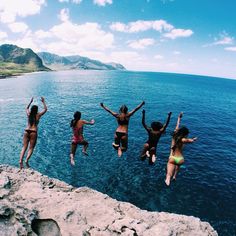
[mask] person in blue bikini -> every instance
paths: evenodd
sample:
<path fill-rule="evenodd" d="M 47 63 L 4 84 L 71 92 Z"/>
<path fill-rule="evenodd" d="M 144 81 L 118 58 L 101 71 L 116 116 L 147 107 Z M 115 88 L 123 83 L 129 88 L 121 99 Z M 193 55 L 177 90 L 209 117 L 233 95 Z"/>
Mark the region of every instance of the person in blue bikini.
<path fill-rule="evenodd" d="M 165 182 L 168 187 L 170 184 L 171 178 L 176 179 L 176 177 L 181 165 L 184 163 L 183 150 L 184 145 L 186 144 L 195 142 L 197 140 L 196 136 L 195 138 L 187 138 L 189 132 L 188 128 L 184 127 L 179 128 L 180 122 L 183 115 L 182 111 L 178 117 L 176 127 L 173 134 L 171 146 L 171 150 L 169 158 L 167 165 L 167 172 Z"/>
<path fill-rule="evenodd" d="M 113 112 L 102 103 L 100 103 L 101 107 L 108 112 L 114 116 L 117 120 L 118 126 L 116 130 L 115 135 L 114 141 L 112 145 L 117 150 L 119 158 L 120 156 L 121 158 L 122 153 L 126 151 L 128 147 L 128 130 L 129 120 L 132 115 L 142 107 L 145 103 L 144 100 L 143 102 L 139 104 L 136 108 L 129 112 L 128 113 L 128 109 L 126 105 L 122 105 L 120 108 L 119 113 Z"/>

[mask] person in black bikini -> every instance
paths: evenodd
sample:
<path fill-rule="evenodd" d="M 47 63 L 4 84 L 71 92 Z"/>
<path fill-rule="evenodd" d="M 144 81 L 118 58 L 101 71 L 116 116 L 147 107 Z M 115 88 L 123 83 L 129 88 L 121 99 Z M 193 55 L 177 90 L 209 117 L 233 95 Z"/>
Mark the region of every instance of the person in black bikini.
<path fill-rule="evenodd" d="M 111 114 L 116 118 L 118 123 L 118 127 L 117 127 L 114 139 L 113 146 L 118 152 L 118 154 L 119 158 L 122 154 L 122 153 L 126 151 L 128 147 L 128 126 L 130 117 L 145 104 L 144 100 L 143 102 L 130 112 L 128 112 L 128 109 L 126 105 L 123 105 L 120 107 L 119 114 L 114 112 L 109 109 L 102 103 L 100 104 L 103 109 L 104 109 Z"/>
<path fill-rule="evenodd" d="M 24 155 L 28 147 L 29 142 L 30 144 L 25 163 L 28 168 L 29 166 L 28 162 L 33 152 L 34 148 L 36 144 L 37 138 L 37 128 L 40 118 L 46 113 L 47 109 L 46 102 L 45 104 L 45 100 L 42 96 L 41 99 L 41 100 L 43 104 L 44 108 L 41 112 L 38 112 L 38 107 L 39 106 L 33 105 L 30 110 L 29 109 L 33 101 L 33 97 L 31 100 L 26 109 L 26 111 L 28 119 L 28 124 L 26 129 L 25 130 L 23 138 L 23 147 L 20 154 L 20 161 L 19 159 L 20 168 L 21 170 L 24 166 L 23 165 L 23 161 Z"/>
<path fill-rule="evenodd" d="M 154 163 L 156 159 L 156 148 L 159 140 L 161 136 L 165 131 L 169 123 L 172 112 L 169 112 L 168 115 L 166 122 L 163 126 L 162 123 L 158 122 L 153 122 L 151 123 L 151 127 L 148 127 L 145 122 L 145 110 L 143 110 L 142 113 L 142 124 L 148 133 L 148 140 L 144 145 L 141 155 L 141 160 L 145 161 L 146 157 L 150 158 L 149 159 L 149 163 L 150 165 L 154 164 Z"/>

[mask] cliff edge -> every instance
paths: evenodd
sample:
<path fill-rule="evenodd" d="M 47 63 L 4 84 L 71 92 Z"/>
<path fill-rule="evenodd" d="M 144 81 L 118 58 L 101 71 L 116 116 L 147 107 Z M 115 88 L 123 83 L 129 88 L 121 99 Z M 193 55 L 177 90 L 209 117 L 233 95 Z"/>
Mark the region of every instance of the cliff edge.
<path fill-rule="evenodd" d="M 5 165 L 0 165 L 0 230 L 5 236 L 22 235 L 34 236 L 38 235 L 49 236 L 81 236 L 109 236 L 113 235 L 132 236 L 178 236 L 218 236 L 217 232 L 211 227 L 209 223 L 200 221 L 200 219 L 195 217 L 159 212 L 149 212 L 138 208 L 131 204 L 115 200 L 106 195 L 86 187 L 76 188 L 58 180 L 47 177 L 31 169 L 25 169 L 20 171 L 17 168 Z"/>

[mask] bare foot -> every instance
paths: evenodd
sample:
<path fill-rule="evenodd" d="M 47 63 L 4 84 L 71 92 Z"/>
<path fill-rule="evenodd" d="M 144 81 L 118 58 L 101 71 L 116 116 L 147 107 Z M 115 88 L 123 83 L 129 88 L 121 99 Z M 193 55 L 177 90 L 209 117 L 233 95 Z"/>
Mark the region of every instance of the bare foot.
<path fill-rule="evenodd" d="M 152 162 L 154 163 L 156 160 L 156 156 L 154 155 L 152 155 Z"/>
<path fill-rule="evenodd" d="M 70 157 L 70 162 L 73 167 L 75 164 L 74 158 L 71 154 Z"/>
<path fill-rule="evenodd" d="M 166 185 L 169 186 L 170 184 L 170 178 L 168 176 L 165 181 Z"/>
<path fill-rule="evenodd" d="M 88 153 L 87 152 L 83 150 L 82 153 L 87 156 L 88 156 Z"/>
<path fill-rule="evenodd" d="M 118 157 L 121 157 L 122 156 L 122 152 L 121 148 L 118 148 Z"/>
<path fill-rule="evenodd" d="M 21 169 L 25 168 L 24 167 L 23 162 L 19 162 L 20 168 Z"/>
<path fill-rule="evenodd" d="M 29 161 L 25 161 L 26 167 L 29 168 L 30 168 L 30 166 L 28 162 Z"/>

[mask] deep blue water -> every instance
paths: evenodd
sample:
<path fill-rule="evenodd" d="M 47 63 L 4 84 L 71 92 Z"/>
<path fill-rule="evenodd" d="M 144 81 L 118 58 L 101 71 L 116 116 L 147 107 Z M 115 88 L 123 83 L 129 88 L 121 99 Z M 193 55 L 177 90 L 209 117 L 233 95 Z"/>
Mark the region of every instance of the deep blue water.
<path fill-rule="evenodd" d="M 37 97 L 36 102 L 42 108 L 39 97 L 44 96 L 48 105 L 48 111 L 40 121 L 38 142 L 31 160 L 31 166 L 42 173 L 65 181 L 75 186 L 88 186 L 111 196 L 119 200 L 131 202 L 141 208 L 153 211 L 166 211 L 181 214 L 192 215 L 211 223 L 220 235 L 229 236 L 236 235 L 236 80 L 232 80 L 188 75 L 140 72 L 92 71 L 67 71 L 65 72 L 55 72 L 30 74 L 18 77 L 0 80 L 0 163 L 18 166 L 19 156 L 22 145 L 23 130 L 26 124 L 25 108 L 32 96 Z M 149 166 L 147 162 L 140 162 L 139 155 L 142 147 L 148 136 L 141 124 L 141 109 L 131 118 L 129 130 L 129 150 L 119 159 L 111 146 L 115 129 L 117 124 L 114 118 L 100 107 L 98 103 L 102 102 L 114 111 L 118 111 L 120 105 L 124 103 L 131 109 L 138 105 L 142 100 L 145 100 L 146 118 L 149 125 L 154 119 L 164 122 L 169 111 L 173 112 L 170 124 L 165 135 L 161 139 L 158 145 L 158 159 L 154 166 Z M 185 147 L 185 162 L 176 181 L 168 189 L 164 184 L 166 165 L 168 159 L 171 139 L 170 135 L 174 128 L 179 111 L 185 112 L 181 123 L 190 129 L 190 136 L 198 136 L 198 141 Z M 90 143 L 89 150 L 89 157 L 83 156 L 79 147 L 76 154 L 76 166 L 72 168 L 69 163 L 71 132 L 69 124 L 75 110 L 80 110 L 83 118 L 89 120 L 94 118 L 97 124 L 85 127 L 84 132 Z"/>

